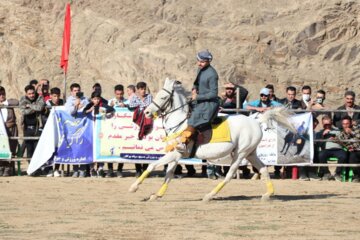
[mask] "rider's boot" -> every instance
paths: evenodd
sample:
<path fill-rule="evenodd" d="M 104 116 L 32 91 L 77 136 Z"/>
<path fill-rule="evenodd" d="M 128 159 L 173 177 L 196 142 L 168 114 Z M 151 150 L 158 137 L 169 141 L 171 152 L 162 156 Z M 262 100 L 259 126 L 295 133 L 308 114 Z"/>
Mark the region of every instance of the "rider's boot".
<path fill-rule="evenodd" d="M 180 137 L 180 142 L 176 147 L 177 150 L 182 153 L 187 153 L 190 154 L 190 150 L 191 150 L 194 143 L 193 138 L 196 132 L 196 129 L 193 127 L 189 125 L 181 134 Z M 188 154 L 184 154 L 186 155 Z"/>

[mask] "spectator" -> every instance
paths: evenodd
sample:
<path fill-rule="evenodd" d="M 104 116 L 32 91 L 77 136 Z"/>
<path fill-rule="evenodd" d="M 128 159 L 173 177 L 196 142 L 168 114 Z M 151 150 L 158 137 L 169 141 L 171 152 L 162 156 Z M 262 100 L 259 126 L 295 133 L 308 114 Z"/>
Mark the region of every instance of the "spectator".
<path fill-rule="evenodd" d="M 354 112 L 354 110 L 360 110 L 360 106 L 356 105 L 355 102 L 355 93 L 352 91 L 346 91 L 344 101 L 345 99 L 345 103 L 344 105 L 339 107 L 338 110 L 347 110 L 347 112 L 338 112 L 334 113 L 333 122 L 334 126 L 341 128 L 341 119 L 345 116 L 347 115 L 351 117 L 354 122 L 356 123 L 355 125 L 359 124 L 360 114 L 360 112 Z"/>
<path fill-rule="evenodd" d="M 225 83 L 225 91 L 226 92 L 222 93 L 221 100 L 221 108 L 226 109 L 232 109 L 236 108 L 237 104 L 237 101 L 236 96 L 237 96 L 236 92 L 237 90 L 240 91 L 240 97 L 239 108 L 243 108 L 243 105 L 246 100 L 248 93 L 248 91 L 243 87 L 239 86 L 235 87 L 235 85 L 231 83 L 227 83 L 226 85 Z M 232 114 L 236 113 L 235 111 L 231 112 L 226 111 L 228 112 L 224 112 L 228 114 Z"/>
<path fill-rule="evenodd" d="M 132 93 L 131 95 L 131 90 L 129 90 L 130 94 L 129 99 L 129 108 L 131 109 L 135 109 L 137 108 L 139 112 L 143 112 L 145 108 L 151 104 L 152 100 L 152 95 L 146 93 L 147 87 L 146 83 L 144 82 L 140 82 L 136 84 L 137 93 L 134 97 Z M 135 164 L 136 172 L 136 177 L 139 177 L 142 173 L 148 166 L 148 164 Z"/>
<path fill-rule="evenodd" d="M 359 164 L 360 162 L 360 130 L 359 125 L 353 125 L 351 116 L 344 116 L 342 120 L 342 130 L 338 137 L 338 138 L 342 145 L 347 148 L 349 155 L 349 163 L 352 164 Z M 360 180 L 360 174 L 359 167 L 354 167 L 353 169 L 354 173 L 353 182 L 359 182 Z M 343 140 L 355 140 L 358 142 L 341 142 Z"/>
<path fill-rule="evenodd" d="M 125 107 L 126 105 L 127 99 L 124 98 L 124 89 L 123 85 L 119 84 L 114 87 L 114 91 L 115 97 L 109 100 L 109 106 L 116 107 Z M 122 172 L 124 163 L 118 163 L 117 174 L 117 178 L 118 176 L 120 178 L 124 176 Z M 113 163 L 108 163 L 108 171 L 106 177 L 111 178 L 109 177 L 113 177 Z"/>
<path fill-rule="evenodd" d="M 83 111 L 84 114 L 86 114 L 92 113 L 94 122 L 96 120 L 96 116 L 100 113 L 110 113 L 115 111 L 113 107 L 107 105 L 102 99 L 101 95 L 101 91 L 94 91 L 91 96 L 91 102 L 87 104 Z M 103 169 L 104 163 L 98 163 L 97 166 L 98 166 L 97 171 L 95 171 L 94 166 L 94 164 L 92 164 L 92 169 L 91 167 L 90 173 L 92 177 L 103 177 L 104 175 L 104 171 Z"/>
<path fill-rule="evenodd" d="M 271 84 L 269 84 L 264 87 L 268 89 L 269 89 L 269 99 L 273 101 L 279 102 L 280 100 L 281 99 L 277 98 L 274 92 L 274 86 Z"/>
<path fill-rule="evenodd" d="M 114 87 L 114 93 L 115 97 L 111 99 L 110 98 L 108 105 L 112 107 L 124 107 L 126 106 L 125 103 L 127 100 L 128 99 L 124 98 L 124 89 L 123 85 L 119 84 Z"/>
<path fill-rule="evenodd" d="M 292 86 L 290 86 L 286 88 L 286 98 L 280 100 L 280 103 L 287 107 L 287 108 L 296 110 L 297 109 L 305 109 L 304 106 L 303 104 L 302 106 L 302 102 L 296 99 L 296 88 Z M 280 178 L 280 172 L 282 167 L 280 166 L 276 166 L 274 167 L 275 171 L 274 173 L 275 177 L 276 178 Z M 291 167 L 285 167 L 285 171 L 287 174 L 291 172 L 290 171 Z M 307 92 L 309 91 L 305 91 L 305 93 Z"/>
<path fill-rule="evenodd" d="M 59 88 L 55 87 L 50 90 L 50 99 L 46 101 L 45 116 L 44 122 L 46 123 L 47 120 L 50 113 L 51 107 L 61 106 L 65 104 L 64 103 L 63 99 L 60 99 L 61 94 L 61 90 Z M 59 171 L 60 165 L 61 164 L 55 164 L 54 167 L 55 168 L 48 171 L 47 177 L 59 177 L 61 176 Z"/>
<path fill-rule="evenodd" d="M 17 106 L 19 105 L 19 101 L 15 99 L 7 99 L 6 96 L 6 92 L 4 87 L 0 86 L 0 109 L 1 109 L 0 113 L 5 126 L 5 127 L 8 137 L 14 137 L 18 136 L 18 130 L 16 122 L 16 117 L 15 113 L 14 108 L 5 108 L 8 107 Z M 14 171 L 14 163 L 16 162 L 11 162 L 0 160 L 0 177 L 2 176 L 6 177 L 12 175 Z M 9 145 L 12 156 L 16 155 L 17 146 L 19 141 L 15 140 L 9 139 Z"/>
<path fill-rule="evenodd" d="M 227 83 L 225 86 L 225 92 L 222 94 L 221 105 L 220 104 L 221 109 L 235 109 L 236 107 L 237 102 L 235 85 L 231 83 Z M 230 167 L 228 166 L 215 166 L 215 173 L 216 177 L 221 177 L 226 176 L 227 173 Z M 243 101 L 246 99 L 248 92 L 245 88 L 238 86 L 238 88 L 240 91 L 240 108 L 244 107 L 243 106 Z M 214 177 L 212 175 L 213 173 L 212 168 L 214 168 L 210 165 L 203 165 L 202 167 L 203 175 L 210 175 L 210 177 Z M 239 169 L 243 170 L 243 174 L 244 178 L 248 178 L 250 174 L 250 170 L 245 166 L 240 166 Z M 236 113 L 236 111 L 227 112 L 224 113 L 226 113 L 230 115 Z M 207 167 L 210 169 L 206 170 L 206 168 Z"/>
<path fill-rule="evenodd" d="M 273 108 L 271 107 L 281 106 L 281 104 L 280 103 L 269 99 L 269 96 L 270 92 L 268 88 L 262 88 L 260 92 L 260 99 L 252 101 L 244 105 L 244 108 L 248 110 L 253 110 L 257 112 L 263 112 L 267 110 Z"/>
<path fill-rule="evenodd" d="M 93 90 L 93 92 L 99 92 L 101 96 L 102 94 L 102 88 L 100 84 L 99 83 L 95 83 L 92 88 Z M 101 98 L 100 105 L 101 107 L 104 103 L 104 105 L 108 105 L 108 101 L 102 97 Z"/>
<path fill-rule="evenodd" d="M 89 103 L 87 98 L 85 97 L 84 96 L 82 91 L 81 93 L 81 88 L 79 84 L 75 83 L 72 83 L 70 87 L 70 92 L 71 96 L 68 97 L 65 106 L 65 108 L 68 113 L 74 116 L 76 116 L 78 111 L 82 111 L 85 106 Z"/>
<path fill-rule="evenodd" d="M 50 100 L 49 85 L 49 80 L 45 79 L 43 79 L 37 84 L 36 88 L 36 92 L 37 92 L 39 96 L 42 96 L 45 102 L 49 100 Z"/>
<path fill-rule="evenodd" d="M 35 88 L 31 85 L 27 85 L 25 88 L 25 96 L 21 97 L 20 102 L 20 110 L 22 114 L 22 124 L 25 137 L 39 137 L 40 133 L 39 129 L 41 128 L 41 124 L 40 117 L 43 111 L 45 104 L 43 97 L 35 94 Z M 38 140 L 25 140 L 25 143 L 27 151 L 27 158 L 31 158 L 35 150 Z M 39 173 L 37 172 L 34 174 L 36 175 Z"/>
<path fill-rule="evenodd" d="M 296 99 L 296 88 L 292 86 L 290 86 L 286 88 L 286 92 L 287 96 L 286 98 L 280 100 L 280 103 L 287 107 L 287 108 L 292 109 L 304 109 L 300 101 Z"/>
<path fill-rule="evenodd" d="M 257 112 L 263 112 L 272 108 L 272 107 L 281 106 L 281 104 L 275 101 L 269 99 L 270 94 L 270 90 L 267 88 L 263 88 L 260 92 L 260 99 L 252 101 L 244 105 L 244 108 L 248 110 L 253 110 Z M 258 170 L 253 167 L 254 174 L 255 175 L 251 178 L 255 180 L 260 178 L 260 174 L 259 174 Z"/>
<path fill-rule="evenodd" d="M 319 144 L 320 148 L 319 157 L 319 163 L 327 163 L 328 159 L 332 157 L 336 157 L 339 163 L 343 164 L 348 162 L 347 152 L 343 150 L 341 145 L 333 141 L 328 141 L 326 142 L 322 142 Z M 329 116 L 325 115 L 322 120 L 323 129 L 319 131 L 316 135 L 316 139 L 322 139 L 335 140 L 336 136 L 340 134 L 340 131 L 332 126 L 332 121 Z M 319 175 L 322 176 L 322 180 L 332 180 L 334 177 L 336 181 L 341 181 L 341 167 L 337 167 L 334 176 L 331 176 L 330 172 L 328 167 L 320 167 L 319 171 Z"/>
<path fill-rule="evenodd" d="M 33 87 L 36 89 L 38 85 L 38 81 L 35 79 L 29 81 L 29 85 L 35 86 Z"/>
<path fill-rule="evenodd" d="M 310 109 L 311 107 L 311 95 L 312 91 L 310 86 L 306 85 L 302 87 L 302 93 L 301 108 L 304 109 Z"/>
<path fill-rule="evenodd" d="M 236 95 L 235 86 L 231 83 L 227 83 L 225 86 L 225 91 L 226 92 L 222 93 L 221 100 L 221 108 L 224 109 L 235 109 L 236 107 Z M 235 111 L 230 111 L 232 112 L 227 111 L 225 113 L 230 114 L 234 114 L 237 112 Z"/>
<path fill-rule="evenodd" d="M 133 85 L 128 85 L 127 90 L 128 99 L 125 101 L 125 105 L 127 105 L 128 106 L 130 101 L 134 98 L 136 97 L 136 87 Z"/>
<path fill-rule="evenodd" d="M 319 168 L 313 167 L 305 166 L 303 167 L 299 167 L 299 174 L 300 172 L 299 180 L 307 181 L 314 180 L 321 180 L 321 178 L 317 175 L 318 169 Z M 318 149 L 318 145 L 315 141 L 314 146 L 314 156 L 313 163 L 319 163 L 318 158 L 318 153 L 319 153 Z M 319 121 L 315 118 L 313 118 L 313 131 L 315 136 L 315 130 L 319 123 Z"/>
<path fill-rule="evenodd" d="M 75 83 L 74 83 L 70 85 L 70 94 L 71 94 L 67 99 L 66 103 L 65 104 L 65 108 L 68 113 L 75 117 L 79 114 L 77 113 L 82 111 L 88 103 L 89 103 L 87 98 L 83 96 L 83 92 L 81 92 L 81 88 L 79 84 Z M 73 165 L 73 169 L 74 171 L 72 177 L 76 178 L 77 177 L 82 177 L 80 178 L 86 177 L 86 165 Z"/>
<path fill-rule="evenodd" d="M 316 112 L 316 110 L 325 110 L 329 109 L 325 106 L 324 102 L 326 98 L 326 94 L 324 90 L 318 90 L 316 94 L 316 99 L 313 101 L 311 101 L 311 110 L 315 110 L 314 114 L 313 112 L 313 117 L 316 118 L 318 118 L 319 116 L 328 115 L 330 118 L 331 116 L 331 112 Z"/>

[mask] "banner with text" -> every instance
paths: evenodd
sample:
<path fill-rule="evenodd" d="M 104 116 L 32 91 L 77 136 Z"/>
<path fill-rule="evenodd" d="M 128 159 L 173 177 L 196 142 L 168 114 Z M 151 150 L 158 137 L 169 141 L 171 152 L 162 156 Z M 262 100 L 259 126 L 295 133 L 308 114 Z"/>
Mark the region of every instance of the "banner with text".
<path fill-rule="evenodd" d="M 93 120 L 91 114 L 84 116 L 80 113 L 75 117 L 71 116 L 70 114 L 63 110 L 56 110 L 54 116 L 56 118 L 58 134 L 59 138 L 57 142 L 57 151 L 55 152 L 54 161 L 55 163 L 70 164 L 87 164 L 93 162 L 93 139 L 92 141 L 93 133 Z"/>
<path fill-rule="evenodd" d="M 0 117 L 0 159 L 11 159 L 11 153 L 9 143 L 9 139 L 7 134 L 3 117 L 2 112 L 3 109 L 2 108 L 0 111 L 1 116 Z M 5 107 L 4 110 L 8 111 L 7 110 Z"/>
<path fill-rule="evenodd" d="M 312 113 L 305 113 L 303 114 L 296 114 L 290 117 L 290 121 L 295 127 L 297 131 L 294 133 L 278 125 L 274 121 L 272 128 L 267 128 L 270 126 L 262 126 L 263 133 L 263 137 L 257 148 L 257 155 L 265 165 L 307 165 L 313 162 L 313 130 Z"/>

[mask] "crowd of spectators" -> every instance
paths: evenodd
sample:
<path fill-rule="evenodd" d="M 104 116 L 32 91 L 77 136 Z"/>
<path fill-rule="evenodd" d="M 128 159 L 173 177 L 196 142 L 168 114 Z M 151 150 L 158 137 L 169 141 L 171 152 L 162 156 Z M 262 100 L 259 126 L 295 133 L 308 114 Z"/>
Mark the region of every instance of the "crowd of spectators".
<path fill-rule="evenodd" d="M 360 113 L 353 110 L 360 110 L 360 106 L 355 104 L 355 93 L 347 90 L 344 95 L 344 104 L 337 109 L 346 111 L 332 113 L 325 103 L 326 92 L 322 90 L 317 90 L 313 98 L 311 86 L 305 86 L 301 87 L 301 99 L 297 99 L 297 89 L 292 86 L 286 87 L 283 99 L 275 95 L 274 86 L 270 84 L 261 89 L 258 98 L 253 100 L 247 100 L 248 92 L 243 86 L 236 86 L 231 83 L 226 83 L 224 91 L 221 95 L 221 107 L 219 111 L 229 114 L 237 114 L 235 108 L 242 108 L 254 112 L 264 112 L 273 107 L 282 106 L 291 109 L 312 111 L 314 122 L 314 135 L 316 140 L 330 140 L 326 142 L 315 142 L 314 151 L 314 163 L 326 163 L 329 159 L 334 158 L 340 163 L 360 163 L 360 135 L 359 121 Z M 8 136 L 18 136 L 18 128 L 16 122 L 16 115 L 13 106 L 19 106 L 21 114 L 21 127 L 25 137 L 39 137 L 46 122 L 51 107 L 65 105 L 65 109 L 72 115 L 104 112 L 109 113 L 114 111 L 114 107 L 126 107 L 138 114 L 151 103 L 152 97 L 145 82 L 139 82 L 135 85 L 129 85 L 126 89 L 127 98 L 125 95 L 124 85 L 119 84 L 114 87 L 114 97 L 109 100 L 103 98 L 101 85 L 97 83 L 93 85 L 91 97 L 87 98 L 81 90 L 81 86 L 76 83 L 70 85 L 70 96 L 64 101 L 61 97 L 61 91 L 58 87 L 50 88 L 49 80 L 43 79 L 39 81 L 33 79 L 24 89 L 24 95 L 19 101 L 15 99 L 6 99 L 6 89 L 0 86 L 0 106 L 8 106 L 1 108 L 1 113 Z M 123 177 L 123 163 L 118 163 L 115 174 L 113 163 L 108 163 L 106 172 L 103 164 L 73 165 L 72 177 L 96 176 L 101 177 Z M 331 175 L 328 167 L 300 167 L 300 180 L 341 180 L 341 167 L 336 168 L 335 174 Z M 20 145 L 18 140 L 10 139 L 10 149 L 13 155 L 26 152 L 26 157 L 31 158 L 37 145 L 38 139 L 27 139 Z M 202 175 L 215 179 L 226 175 L 229 167 L 212 166 L 202 166 Z M 56 164 L 53 166 L 44 168 L 36 172 L 35 175 L 42 175 L 60 177 L 60 165 Z M 14 171 L 14 162 L 0 160 L 0 176 L 11 176 Z M 283 173 L 290 173 L 289 167 L 274 166 L 274 178 L 284 177 Z M 134 164 L 137 178 L 147 168 L 147 164 Z M 194 166 L 186 164 L 187 176 L 193 176 L 196 172 Z M 241 167 L 244 178 L 250 178 L 250 169 L 246 166 Z M 354 181 L 359 181 L 359 168 L 353 168 L 354 176 Z M 178 176 L 182 174 L 182 168 L 179 164 L 175 172 Z M 254 173 L 253 179 L 259 178 L 259 174 L 256 169 L 252 169 Z M 284 145 L 281 153 L 286 153 L 289 146 Z M 289 141 L 289 145 L 294 143 Z"/>

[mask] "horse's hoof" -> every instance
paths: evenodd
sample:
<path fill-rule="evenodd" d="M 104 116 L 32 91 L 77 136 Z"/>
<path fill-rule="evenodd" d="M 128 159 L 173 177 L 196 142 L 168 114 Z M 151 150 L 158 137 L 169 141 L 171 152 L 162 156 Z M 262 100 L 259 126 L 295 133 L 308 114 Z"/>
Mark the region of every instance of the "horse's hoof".
<path fill-rule="evenodd" d="M 156 194 L 152 194 L 149 198 L 148 200 L 151 201 L 155 201 L 159 198 Z"/>
<path fill-rule="evenodd" d="M 211 194 L 207 194 L 203 197 L 202 201 L 205 202 L 210 202 L 211 201 L 213 196 Z"/>
<path fill-rule="evenodd" d="M 138 186 L 137 184 L 132 184 L 134 185 L 131 185 L 130 189 L 129 187 L 129 192 L 132 192 L 133 193 L 137 191 L 139 187 Z"/>
<path fill-rule="evenodd" d="M 266 193 L 263 195 L 262 196 L 261 201 L 263 202 L 267 202 L 271 200 L 271 196 L 274 194 Z"/>

